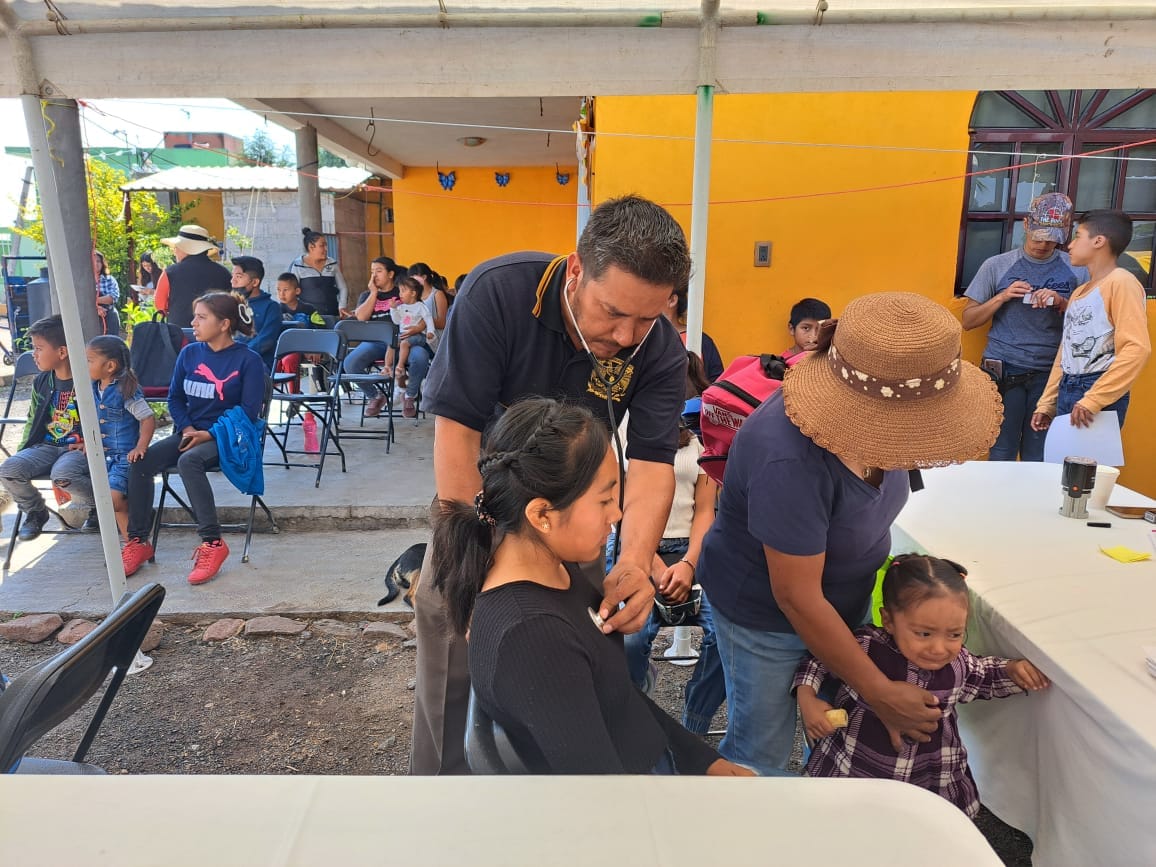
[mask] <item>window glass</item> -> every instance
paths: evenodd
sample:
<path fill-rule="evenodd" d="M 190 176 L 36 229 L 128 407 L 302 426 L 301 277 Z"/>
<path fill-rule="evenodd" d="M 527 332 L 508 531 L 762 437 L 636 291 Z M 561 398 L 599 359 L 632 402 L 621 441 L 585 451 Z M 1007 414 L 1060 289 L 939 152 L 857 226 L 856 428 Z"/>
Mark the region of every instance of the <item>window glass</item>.
<path fill-rule="evenodd" d="M 1156 128 L 1156 100 L 1151 97 L 1104 123 L 1103 128 L 1128 129 L 1145 129 Z"/>
<path fill-rule="evenodd" d="M 974 277 L 983 261 L 1001 252 L 1004 225 L 1002 221 L 992 222 L 968 221 L 965 238 L 965 249 L 961 279 L 961 286 L 965 289 Z"/>
<path fill-rule="evenodd" d="M 1113 152 L 1099 156 L 1078 159 L 1078 185 L 1074 204 L 1077 212 L 1113 207 L 1113 192 L 1118 162 Z M 1086 144 L 1083 149 L 1088 151 L 1101 149 L 1107 145 L 1100 144 Z"/>
<path fill-rule="evenodd" d="M 1008 206 L 1010 183 L 1010 170 L 973 176 L 970 180 L 969 211 L 1005 211 Z M 971 155 L 970 164 L 972 172 L 983 172 L 1010 166 L 1012 158 L 1010 154 L 1015 146 L 1008 144 L 975 145 L 974 151 L 980 151 Z M 987 150 L 1001 151 L 999 153 L 983 153 Z"/>
<path fill-rule="evenodd" d="M 1055 114 L 1047 97 L 1046 91 L 1016 91 L 1017 95 L 1028 101 L 1038 109 L 1046 116 L 1055 119 Z"/>
<path fill-rule="evenodd" d="M 972 126 L 976 128 L 988 127 L 993 128 L 1040 128 L 1041 124 L 996 92 L 989 91 L 979 94 L 972 118 Z"/>
<path fill-rule="evenodd" d="M 1136 94 L 1138 90 L 1132 89 L 1116 89 L 1107 91 L 1096 112 L 1097 116 L 1104 114 L 1124 100 Z M 1092 91 L 1093 94 L 1099 91 Z"/>
<path fill-rule="evenodd" d="M 1056 142 L 1046 144 L 1023 144 L 1017 163 L 1021 165 L 1017 179 L 1014 210 L 1018 213 L 1026 213 L 1034 197 L 1057 190 L 1060 163 L 1052 162 L 1039 165 L 1025 165 L 1062 154 L 1062 145 Z"/>
<path fill-rule="evenodd" d="M 1153 243 L 1153 236 L 1156 231 L 1156 222 L 1148 221 L 1136 221 L 1133 226 L 1133 238 L 1126 251 L 1118 260 L 1118 265 L 1133 273 L 1147 287 L 1149 282 L 1148 278 L 1151 271 Z"/>
<path fill-rule="evenodd" d="M 1156 145 L 1133 148 L 1128 150 L 1129 157 L 1125 165 L 1125 183 L 1122 207 L 1126 211 L 1148 213 L 1156 212 Z"/>

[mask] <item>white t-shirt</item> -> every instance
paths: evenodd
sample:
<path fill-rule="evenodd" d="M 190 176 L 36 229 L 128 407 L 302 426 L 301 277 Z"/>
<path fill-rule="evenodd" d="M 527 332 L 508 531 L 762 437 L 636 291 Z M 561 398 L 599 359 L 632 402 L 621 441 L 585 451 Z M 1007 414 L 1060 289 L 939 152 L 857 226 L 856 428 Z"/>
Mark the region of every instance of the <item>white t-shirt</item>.
<path fill-rule="evenodd" d="M 662 535 L 664 539 L 689 537 L 694 514 L 695 500 L 695 488 L 700 475 L 704 472 L 697 462 L 703 451 L 703 447 L 698 438 L 692 436 L 690 443 L 677 451 L 674 462 L 675 482 L 675 492 L 669 517 Z"/>

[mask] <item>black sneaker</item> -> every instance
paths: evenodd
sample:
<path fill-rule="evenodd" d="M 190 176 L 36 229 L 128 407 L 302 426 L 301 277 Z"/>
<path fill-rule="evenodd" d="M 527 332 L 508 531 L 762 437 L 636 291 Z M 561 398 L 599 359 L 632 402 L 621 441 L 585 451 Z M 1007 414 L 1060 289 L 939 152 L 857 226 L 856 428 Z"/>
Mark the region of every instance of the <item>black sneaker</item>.
<path fill-rule="evenodd" d="M 21 541 L 28 541 L 33 540 L 39 537 L 50 517 L 50 512 L 45 508 L 27 513 L 24 521 L 19 532 L 18 537 Z"/>
<path fill-rule="evenodd" d="M 90 510 L 89 514 L 80 529 L 82 532 L 97 533 L 100 531 L 100 527 L 96 510 L 95 508 Z"/>

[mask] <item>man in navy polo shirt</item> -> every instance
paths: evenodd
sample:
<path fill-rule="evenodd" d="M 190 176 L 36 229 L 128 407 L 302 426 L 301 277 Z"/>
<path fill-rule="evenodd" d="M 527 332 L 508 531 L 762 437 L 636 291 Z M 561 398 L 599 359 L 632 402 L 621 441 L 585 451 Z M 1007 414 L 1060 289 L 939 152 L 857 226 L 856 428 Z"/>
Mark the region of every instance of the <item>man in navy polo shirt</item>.
<path fill-rule="evenodd" d="M 470 273 L 455 299 L 453 315 L 442 338 L 426 385 L 425 408 L 435 415 L 434 471 L 439 498 L 471 503 L 482 483 L 476 465 L 484 428 L 507 407 L 524 397 L 545 396 L 581 404 L 614 428 L 629 408 L 621 558 L 603 582 L 605 631 L 633 632 L 641 628 L 649 615 L 654 592 L 649 569 L 670 509 L 674 488 L 673 465 L 685 388 L 686 355 L 677 332 L 662 315 L 671 294 L 689 282 L 690 262 L 684 232 L 660 206 L 634 195 L 604 202 L 592 214 L 573 254 L 557 257 L 533 252 L 510 254 L 485 262 Z M 417 669 L 411 774 L 469 773 L 463 750 L 469 683 L 465 642 L 452 635 L 441 594 L 434 588 L 427 559 L 416 595 Z"/>

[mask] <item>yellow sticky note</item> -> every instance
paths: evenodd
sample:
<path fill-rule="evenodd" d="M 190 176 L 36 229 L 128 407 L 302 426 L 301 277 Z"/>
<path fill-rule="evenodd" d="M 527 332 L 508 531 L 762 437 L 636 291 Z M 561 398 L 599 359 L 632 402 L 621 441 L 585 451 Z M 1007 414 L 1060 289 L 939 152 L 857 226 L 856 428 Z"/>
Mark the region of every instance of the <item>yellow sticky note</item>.
<path fill-rule="evenodd" d="M 1116 546 L 1109 548 L 1101 546 L 1100 551 L 1113 559 L 1123 563 L 1129 563 L 1145 561 L 1151 559 L 1150 553 L 1136 551 L 1124 546 Z"/>

